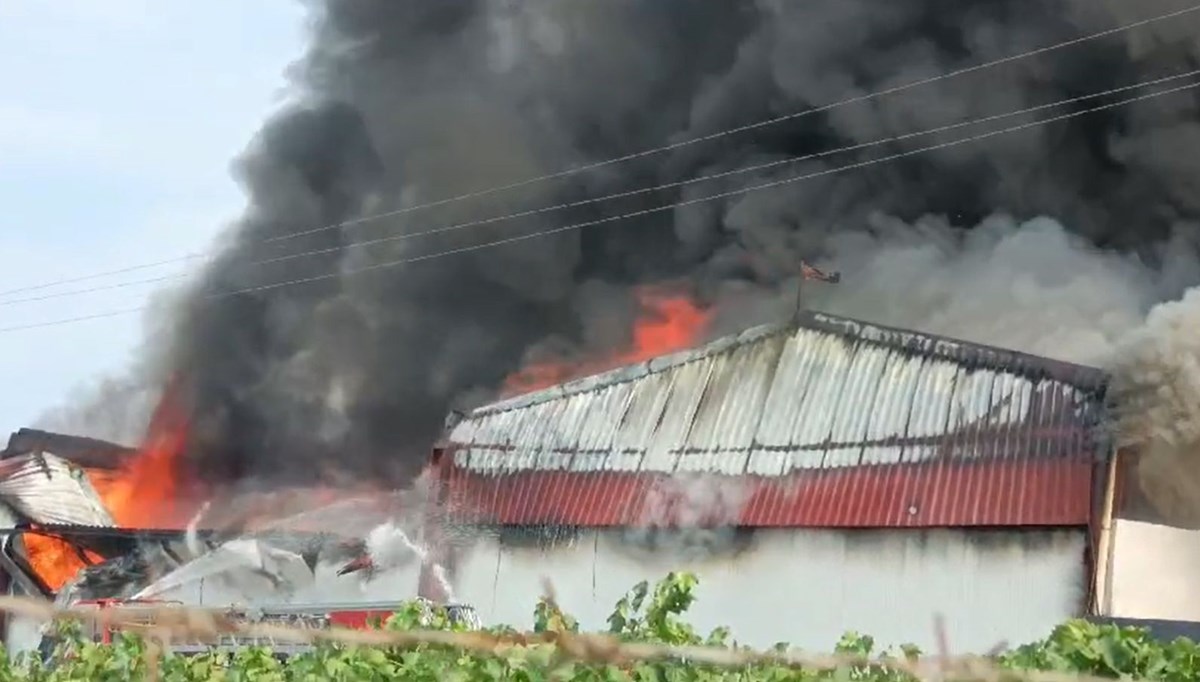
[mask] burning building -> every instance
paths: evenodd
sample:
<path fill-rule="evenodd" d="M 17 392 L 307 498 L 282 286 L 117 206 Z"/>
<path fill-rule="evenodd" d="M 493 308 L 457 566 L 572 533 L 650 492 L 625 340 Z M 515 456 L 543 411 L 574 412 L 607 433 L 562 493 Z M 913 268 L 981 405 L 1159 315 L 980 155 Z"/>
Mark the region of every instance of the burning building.
<path fill-rule="evenodd" d="M 629 346 L 603 361 L 530 365 L 508 378 L 510 396 L 448 419 L 445 435 L 417 484 L 401 492 L 296 488 L 221 499 L 216 511 L 190 505 L 191 529 L 164 516 L 164 528 L 134 527 L 115 518 L 146 518 L 123 506 L 125 480 L 153 467 L 181 427 L 161 409 L 145 446 L 135 449 L 43 432 L 21 431 L 0 458 L 0 510 L 7 533 L 0 557 L 10 592 L 71 600 L 157 598 L 207 606 L 254 602 L 295 614 L 335 600 L 342 616 L 416 597 L 477 605 L 483 622 L 521 624 L 549 577 L 561 603 L 589 627 L 602 627 L 612 605 L 631 584 L 682 569 L 696 571 L 705 583 L 691 616 L 700 627 L 729 626 L 744 642 L 764 646 L 782 639 L 807 648 L 826 647 L 846 630 L 868 631 L 884 642 L 934 645 L 934 616 L 943 616 L 955 650 L 986 651 L 1000 642 L 1032 640 L 1073 616 L 1190 617 L 1192 600 L 1147 593 L 1145 554 L 1159 573 L 1187 575 L 1189 531 L 1165 525 L 1136 484 L 1138 458 L 1119 460 L 1112 429 L 1110 377 L 1100 369 L 811 311 L 691 347 L 709 327 L 711 313 L 685 297 L 647 290 L 645 312 Z M 772 618 L 782 610 L 805 618 Z"/>
<path fill-rule="evenodd" d="M 485 621 L 521 622 L 548 576 L 562 604 L 590 627 L 602 627 L 611 605 L 629 585 L 682 567 L 698 571 L 704 587 L 692 613 L 698 626 L 727 625 L 746 642 L 765 646 L 782 639 L 807 648 L 827 647 L 846 630 L 866 631 L 886 642 L 932 645 L 934 614 L 944 614 L 955 650 L 984 651 L 1003 641 L 1034 640 L 1068 617 L 1091 613 L 1110 440 L 1104 431 L 1106 375 L 1098 370 L 979 345 L 816 313 L 803 313 L 795 323 L 758 327 L 705 345 L 495 403 L 462 415 L 434 460 L 446 516 L 465 538 L 445 558 L 460 596 L 479 606 Z"/>
<path fill-rule="evenodd" d="M 1173 154 L 1194 147 L 1196 101 L 1187 93 L 1136 102 L 1069 121 L 1031 125 L 1016 133 L 958 147 L 920 151 L 959 134 L 945 129 L 1041 106 L 1048 117 L 1090 106 L 1077 98 L 1187 72 L 1194 66 L 1196 13 L 1175 13 L 1167 0 L 1137 4 L 1067 0 L 1048 2 L 923 0 L 881 9 L 873 2 L 744 0 L 705 5 L 679 0 L 481 2 L 477 0 L 312 2 L 310 46 L 290 74 L 294 96 L 263 124 L 234 165 L 247 197 L 247 209 L 194 276 L 151 320 L 146 357 L 125 378 L 139 396 L 178 375 L 186 382 L 187 463 L 207 484 L 316 485 L 333 469 L 349 477 L 402 485 L 419 472 L 448 412 L 488 401 L 513 370 L 543 351 L 569 360 L 510 380 L 512 389 L 558 382 L 560 366 L 583 364 L 627 343 L 647 288 L 682 281 L 726 332 L 778 319 L 793 297 L 799 261 L 807 259 L 848 272 L 843 291 L 819 295 L 824 310 L 1090 364 L 1100 363 L 1112 337 L 1139 322 L 1148 303 L 1174 297 L 1194 279 L 1184 266 L 1200 212 L 1187 160 Z M 1129 251 L 1151 266 L 1139 270 L 1120 258 Z"/>
<path fill-rule="evenodd" d="M 328 581 L 340 566 L 359 557 L 371 546 L 355 528 L 369 528 L 395 516 L 412 516 L 413 502 L 404 494 L 372 495 L 361 489 L 295 489 L 216 497 L 214 503 L 195 504 L 186 477 L 178 470 L 182 425 L 166 417 L 172 394 L 169 390 L 144 444 L 138 448 L 29 429 L 16 432 L 0 455 L 0 589 L 9 594 L 49 599 L 63 606 L 83 603 L 150 599 L 225 608 L 243 604 L 276 609 L 283 615 L 305 612 L 331 623 L 352 622 L 365 609 L 383 612 L 402 598 L 415 596 L 411 586 L 364 595 L 357 580 Z M 14 651 L 33 647 L 42 636 L 41 623 L 19 618 L 0 621 L 5 645 Z M 345 600 L 339 605 L 328 602 L 337 589 Z"/>
<path fill-rule="evenodd" d="M 1092 602 L 1092 573 L 1103 573 L 1108 445 L 1103 434 L 1104 373 L 1042 356 L 1099 366 L 1149 308 L 1198 282 L 1195 99 L 1179 93 L 964 146 L 921 151 L 957 126 L 1044 106 L 1076 111 L 1079 98 L 1194 69 L 1196 13 L 1172 13 L 1168 2 L 1006 1 L 813 2 L 584 1 L 368 0 L 312 3 L 312 46 L 292 73 L 298 97 L 266 122 L 236 165 L 248 208 L 212 257 L 151 326 L 148 358 L 123 378 L 139 395 L 174 380 L 144 443 L 107 468 L 84 462 L 78 488 L 92 490 L 112 526 L 177 534 L 211 501 L 209 524 L 235 534 L 284 516 L 288 528 L 328 523 L 303 512 L 370 483 L 403 488 L 421 471 L 451 409 L 462 410 L 430 475 L 442 482 L 445 541 L 425 543 L 464 594 L 498 619 L 526 622 L 534 551 L 571 607 L 593 623 L 619 587 L 661 571 L 635 566 L 638 547 L 699 554 L 707 590 L 730 590 L 701 602 L 699 616 L 762 640 L 746 616 L 757 593 L 734 587 L 746 576 L 826 615 L 807 632 L 777 635 L 824 646 L 846 625 L 905 640 L 922 632 L 930 608 L 944 606 L 960 646 L 989 646 L 999 630 L 1024 638 Z M 816 295 L 821 308 L 927 334 L 819 315 L 722 338 L 791 312 L 799 263 L 807 258 L 847 272 L 847 284 Z M 970 610 L 1007 596 L 1018 579 L 1040 596 L 973 621 Z M 868 619 L 866 596 L 892 604 L 890 624 Z M 95 557 L 60 552 L 76 571 Z M 462 534 L 486 538 L 456 551 Z"/>

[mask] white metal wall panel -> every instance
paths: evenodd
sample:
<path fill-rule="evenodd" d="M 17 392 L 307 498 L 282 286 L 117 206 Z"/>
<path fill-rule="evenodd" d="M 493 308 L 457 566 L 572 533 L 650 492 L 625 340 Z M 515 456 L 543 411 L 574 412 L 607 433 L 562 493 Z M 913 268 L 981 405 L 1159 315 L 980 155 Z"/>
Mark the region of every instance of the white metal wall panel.
<path fill-rule="evenodd" d="M 458 598 L 477 607 L 485 623 L 527 627 L 545 576 L 552 580 L 558 601 L 588 629 L 602 629 L 615 601 L 638 580 L 657 581 L 673 570 L 692 570 L 700 576 L 698 599 L 687 618 L 702 631 L 727 624 L 740 642 L 763 648 L 783 640 L 808 650 L 830 650 L 844 632 L 852 630 L 872 635 L 882 646 L 910 643 L 935 651 L 934 615 L 943 615 L 952 649 L 957 653 L 984 653 L 1002 641 L 1015 645 L 1044 637 L 1060 622 L 1082 614 L 1085 582 L 1083 564 L 1084 530 L 992 531 L 940 529 L 928 531 L 884 531 L 786 530 L 758 531 L 749 545 L 736 552 L 712 538 L 704 539 L 710 550 L 700 549 L 700 538 L 664 538 L 666 548 L 648 552 L 624 541 L 618 531 L 588 531 L 571 544 L 548 548 L 503 547 L 492 540 L 481 540 L 460 559 L 455 585 Z"/>
<path fill-rule="evenodd" d="M 1131 618 L 1191 621 L 1200 621 L 1200 583 L 1196 579 L 1196 570 L 1200 563 L 1200 531 L 1148 523 L 1117 519 L 1113 525 L 1112 561 L 1108 595 L 1102 607 L 1102 615 Z"/>

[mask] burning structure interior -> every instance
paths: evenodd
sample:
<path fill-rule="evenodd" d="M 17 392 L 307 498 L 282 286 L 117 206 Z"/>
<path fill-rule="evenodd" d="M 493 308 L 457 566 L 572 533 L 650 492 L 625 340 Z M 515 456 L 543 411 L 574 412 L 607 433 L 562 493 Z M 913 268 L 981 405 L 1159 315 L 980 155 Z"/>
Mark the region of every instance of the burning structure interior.
<path fill-rule="evenodd" d="M 365 539 L 343 530 L 404 513 L 403 495 L 354 495 L 354 491 L 294 490 L 223 500 L 221 513 L 206 514 L 202 506 L 189 522 L 179 523 L 152 489 L 143 498 L 125 496 L 131 478 L 140 478 L 143 486 L 157 456 L 152 448 L 131 448 L 101 441 L 23 428 L 12 435 L 0 458 L 0 586 L 6 593 L 51 599 L 62 605 L 92 600 L 152 598 L 224 606 L 260 602 L 281 605 L 293 600 L 315 601 L 310 588 L 320 573 L 353 573 L 364 565 Z M 38 629 L 31 623 L 4 622 L 6 644 L 19 649 L 37 643 Z M 291 510 L 313 507 L 314 500 L 323 512 L 317 519 Z M 159 511 L 158 523 L 132 525 L 119 519 L 152 519 Z"/>

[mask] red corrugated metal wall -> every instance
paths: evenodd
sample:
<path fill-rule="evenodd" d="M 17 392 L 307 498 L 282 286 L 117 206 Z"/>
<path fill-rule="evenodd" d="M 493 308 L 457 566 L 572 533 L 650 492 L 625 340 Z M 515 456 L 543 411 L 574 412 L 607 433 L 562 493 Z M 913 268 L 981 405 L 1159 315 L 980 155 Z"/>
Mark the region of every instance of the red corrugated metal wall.
<path fill-rule="evenodd" d="M 748 527 L 840 527 L 1085 526 L 1091 517 L 1094 461 L 1084 457 L 957 461 L 851 467 L 817 470 L 776 477 L 660 474 L 644 472 L 603 472 L 529 471 L 480 475 L 454 466 L 452 457 L 439 458 L 446 502 L 452 518 L 465 522 L 506 525 L 546 524 L 595 527 L 661 525 L 738 525 Z"/>

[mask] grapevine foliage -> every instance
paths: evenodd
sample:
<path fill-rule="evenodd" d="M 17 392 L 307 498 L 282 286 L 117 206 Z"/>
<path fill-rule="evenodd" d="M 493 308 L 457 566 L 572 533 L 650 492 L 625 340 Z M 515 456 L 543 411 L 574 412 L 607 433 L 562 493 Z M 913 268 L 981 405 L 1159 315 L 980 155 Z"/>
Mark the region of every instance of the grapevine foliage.
<path fill-rule="evenodd" d="M 578 633 L 578 622 L 545 598 L 534 607 L 533 631 L 544 635 L 538 641 L 500 646 L 494 655 L 478 655 L 445 646 L 422 646 L 405 649 L 322 645 L 284 659 L 264 647 L 186 656 L 163 653 L 152 660 L 142 639 L 125 633 L 106 645 L 83 641 L 69 625 L 64 627 L 56 653 L 46 661 L 33 654 L 9 655 L 0 648 L 0 682 L 19 681 L 111 680 L 118 681 L 145 679 L 152 665 L 159 680 L 184 682 L 210 680 L 281 682 L 288 680 L 393 680 L 468 682 L 497 680 L 583 682 L 700 682 L 735 679 L 742 682 L 819 681 L 905 682 L 912 679 L 906 673 L 888 668 L 884 661 L 917 661 L 922 653 L 911 645 L 880 653 L 870 636 L 849 632 L 836 644 L 836 652 L 862 660 L 858 665 L 832 671 L 809 671 L 764 663 L 731 670 L 684 661 L 627 661 L 605 664 L 588 663 L 570 659 L 554 644 L 555 634 Z M 997 665 L 1010 671 L 1013 680 L 1022 679 L 1021 671 L 1034 670 L 1178 682 L 1200 679 L 1200 646 L 1183 638 L 1166 644 L 1154 640 L 1145 630 L 1072 621 L 1055 629 L 1047 639 L 996 656 Z M 695 599 L 696 576 L 686 573 L 673 573 L 657 584 L 639 583 L 618 601 L 608 620 L 608 633 L 621 641 L 673 645 L 703 645 L 740 649 L 725 627 L 702 635 L 682 618 Z M 423 627 L 451 631 L 463 628 L 441 612 L 430 619 L 425 606 L 413 602 L 379 626 L 396 631 Z M 492 628 L 494 634 L 517 634 L 511 627 Z"/>

